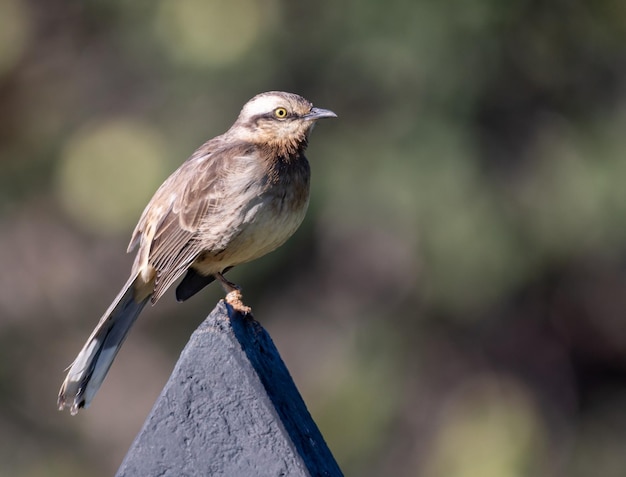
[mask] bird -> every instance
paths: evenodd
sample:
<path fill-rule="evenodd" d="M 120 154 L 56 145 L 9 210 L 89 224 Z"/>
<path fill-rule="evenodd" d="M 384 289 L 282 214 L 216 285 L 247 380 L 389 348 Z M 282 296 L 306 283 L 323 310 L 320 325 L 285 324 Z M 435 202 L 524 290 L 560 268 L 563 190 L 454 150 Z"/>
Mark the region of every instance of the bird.
<path fill-rule="evenodd" d="M 333 111 L 312 106 L 311 102 L 296 94 L 276 91 L 257 94 L 245 104 L 232 126 L 224 133 L 204 143 L 159 187 L 143 212 L 132 235 L 127 252 L 137 251 L 129 279 L 101 318 L 74 361 L 67 369 L 67 374 L 59 392 L 57 403 L 60 411 L 69 408 L 71 415 L 77 414 L 79 409 L 88 407 L 101 385 L 130 329 L 147 303 L 155 304 L 175 281 L 183 277 L 175 291 L 177 301 L 185 301 L 216 279 L 221 283 L 226 293 L 225 301 L 241 314 L 248 315 L 252 311 L 243 303 L 240 287 L 224 278 L 224 274 L 232 268 L 265 255 L 283 244 L 296 230 L 303 220 L 309 203 L 310 185 L 310 166 L 304 154 L 311 130 L 319 119 L 338 117 Z"/>

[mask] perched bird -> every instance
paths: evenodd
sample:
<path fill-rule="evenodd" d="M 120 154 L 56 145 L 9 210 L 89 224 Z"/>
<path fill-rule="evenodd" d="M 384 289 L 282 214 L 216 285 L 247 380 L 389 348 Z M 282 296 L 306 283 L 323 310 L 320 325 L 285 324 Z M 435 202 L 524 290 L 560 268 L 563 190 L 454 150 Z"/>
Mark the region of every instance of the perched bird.
<path fill-rule="evenodd" d="M 58 409 L 69 408 L 72 415 L 89 405 L 104 379 L 129 330 L 148 301 L 154 304 L 177 279 L 185 274 L 176 291 L 177 301 L 184 301 L 217 278 L 227 292 L 226 301 L 243 314 L 251 311 L 243 303 L 239 288 L 222 276 L 229 269 L 262 256 L 282 245 L 302 223 L 309 201 L 310 167 L 304 155 L 310 131 L 318 119 L 336 117 L 332 111 L 313 107 L 311 103 L 298 95 L 282 92 L 268 92 L 257 95 L 245 104 L 236 121 L 227 132 L 206 142 L 163 183 L 146 207 L 133 233 L 128 250 L 138 249 L 129 279 L 101 319 L 69 369 L 58 396 Z"/>

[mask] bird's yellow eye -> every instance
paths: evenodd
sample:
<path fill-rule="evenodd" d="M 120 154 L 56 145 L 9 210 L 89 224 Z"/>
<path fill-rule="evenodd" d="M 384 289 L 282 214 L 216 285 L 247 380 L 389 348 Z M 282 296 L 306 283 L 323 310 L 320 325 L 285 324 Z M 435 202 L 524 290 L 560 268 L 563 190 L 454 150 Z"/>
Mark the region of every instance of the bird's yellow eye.
<path fill-rule="evenodd" d="M 279 107 L 274 110 L 274 116 L 279 119 L 283 119 L 287 117 L 287 113 L 288 114 L 286 109 L 282 107 Z"/>

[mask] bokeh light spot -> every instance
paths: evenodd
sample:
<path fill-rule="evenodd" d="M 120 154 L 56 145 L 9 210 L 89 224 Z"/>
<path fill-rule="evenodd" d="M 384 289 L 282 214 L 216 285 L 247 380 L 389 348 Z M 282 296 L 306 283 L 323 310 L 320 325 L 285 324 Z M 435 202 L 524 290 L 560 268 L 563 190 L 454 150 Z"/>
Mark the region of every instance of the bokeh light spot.
<path fill-rule="evenodd" d="M 266 9 L 261 10 L 261 4 L 252 0 L 176 0 L 161 0 L 156 17 L 156 32 L 166 50 L 172 58 L 183 63 L 195 66 L 219 66 L 236 61 L 254 45 L 261 32 L 266 14 Z"/>
<path fill-rule="evenodd" d="M 0 0 L 0 76 L 12 69 L 21 57 L 29 42 L 32 30 L 31 19 L 23 2 L 16 0 Z"/>
<path fill-rule="evenodd" d="M 519 477 L 529 475 L 538 475 L 533 471 L 537 463 L 535 459 L 546 437 L 540 418 L 526 388 L 515 380 L 493 375 L 486 375 L 470 379 L 453 394 L 445 407 L 441 426 L 434 444 L 434 449 L 426 476 L 433 477 Z"/>
<path fill-rule="evenodd" d="M 127 231 L 138 219 L 142 209 L 167 173 L 167 168 L 162 140 L 149 126 L 131 119 L 120 118 L 108 120 L 79 130 L 68 140 L 57 169 L 57 192 L 62 205 L 69 215 L 82 225 L 99 233 L 114 234 Z"/>

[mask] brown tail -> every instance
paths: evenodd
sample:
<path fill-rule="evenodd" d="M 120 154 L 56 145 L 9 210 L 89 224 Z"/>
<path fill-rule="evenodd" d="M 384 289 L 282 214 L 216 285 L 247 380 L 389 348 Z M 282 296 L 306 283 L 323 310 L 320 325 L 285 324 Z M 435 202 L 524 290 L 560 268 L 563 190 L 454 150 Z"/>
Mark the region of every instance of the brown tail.
<path fill-rule="evenodd" d="M 80 408 L 88 406 L 102 383 L 115 357 L 134 322 L 150 298 L 149 296 L 140 301 L 136 301 L 134 297 L 134 286 L 137 278 L 133 276 L 129 280 L 100 320 L 80 352 L 70 367 L 59 392 L 58 401 L 59 411 L 69 406 L 71 415 L 76 414 Z"/>

